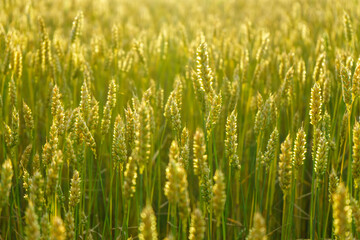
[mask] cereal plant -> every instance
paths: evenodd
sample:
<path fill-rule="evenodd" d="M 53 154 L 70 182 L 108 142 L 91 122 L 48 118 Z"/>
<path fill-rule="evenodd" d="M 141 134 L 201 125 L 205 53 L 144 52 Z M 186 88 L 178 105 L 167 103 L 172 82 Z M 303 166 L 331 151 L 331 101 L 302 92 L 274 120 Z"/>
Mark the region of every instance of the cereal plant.
<path fill-rule="evenodd" d="M 186 240 L 237 239 L 257 240 L 274 239 L 360 239 L 360 3 L 356 0 L 61 0 L 0 0 L 0 240 L 138 239 L 143 240 L 168 239 Z"/>

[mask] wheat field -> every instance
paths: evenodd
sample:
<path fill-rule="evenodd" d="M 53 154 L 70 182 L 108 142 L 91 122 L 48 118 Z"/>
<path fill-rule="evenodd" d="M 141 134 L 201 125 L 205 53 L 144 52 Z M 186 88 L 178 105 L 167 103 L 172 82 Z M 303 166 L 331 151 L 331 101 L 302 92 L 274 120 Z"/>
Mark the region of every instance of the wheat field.
<path fill-rule="evenodd" d="M 269 239 L 360 239 L 360 4 L 357 0 L 62 0 L 0 0 L 0 239 L 54 240 L 97 239 L 183 240 L 222 239 L 264 240 Z"/>

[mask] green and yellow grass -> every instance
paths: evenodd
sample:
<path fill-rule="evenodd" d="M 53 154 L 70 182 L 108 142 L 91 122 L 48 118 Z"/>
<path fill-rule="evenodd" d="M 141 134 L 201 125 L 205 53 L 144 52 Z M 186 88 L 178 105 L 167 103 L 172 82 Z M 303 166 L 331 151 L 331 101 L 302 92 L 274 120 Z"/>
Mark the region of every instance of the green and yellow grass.
<path fill-rule="evenodd" d="M 203 0 L 46 0 L 42 1 L 20 0 L 0 0 L 0 239 L 58 240 L 93 239 L 249 239 L 360 239 L 360 94 L 359 3 L 355 0 L 255 0 L 251 1 Z"/>

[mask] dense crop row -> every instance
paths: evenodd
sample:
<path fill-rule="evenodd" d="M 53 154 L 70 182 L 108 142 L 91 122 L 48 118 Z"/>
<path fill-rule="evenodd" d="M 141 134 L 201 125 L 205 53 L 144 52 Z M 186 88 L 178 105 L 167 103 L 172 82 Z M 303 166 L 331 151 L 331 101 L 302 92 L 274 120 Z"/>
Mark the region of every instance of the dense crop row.
<path fill-rule="evenodd" d="M 120 0 L 1 0 L 0 6 L 0 239 L 58 240 L 89 239 L 249 239 L 360 239 L 360 93 L 359 26 L 360 9 L 357 1 L 265 0 L 242 1 L 208 0 Z"/>

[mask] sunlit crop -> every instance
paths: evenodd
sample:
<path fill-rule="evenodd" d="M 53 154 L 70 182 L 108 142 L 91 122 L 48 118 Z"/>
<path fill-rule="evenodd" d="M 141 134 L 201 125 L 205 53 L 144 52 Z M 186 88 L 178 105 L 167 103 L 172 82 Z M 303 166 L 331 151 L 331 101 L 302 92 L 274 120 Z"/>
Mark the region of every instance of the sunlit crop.
<path fill-rule="evenodd" d="M 92 239 L 138 239 L 142 240 L 169 239 L 177 240 L 226 239 L 264 240 L 269 239 L 360 239 L 360 4 L 353 0 L 29 0 L 0 0 L 0 239 L 57 240 Z"/>

